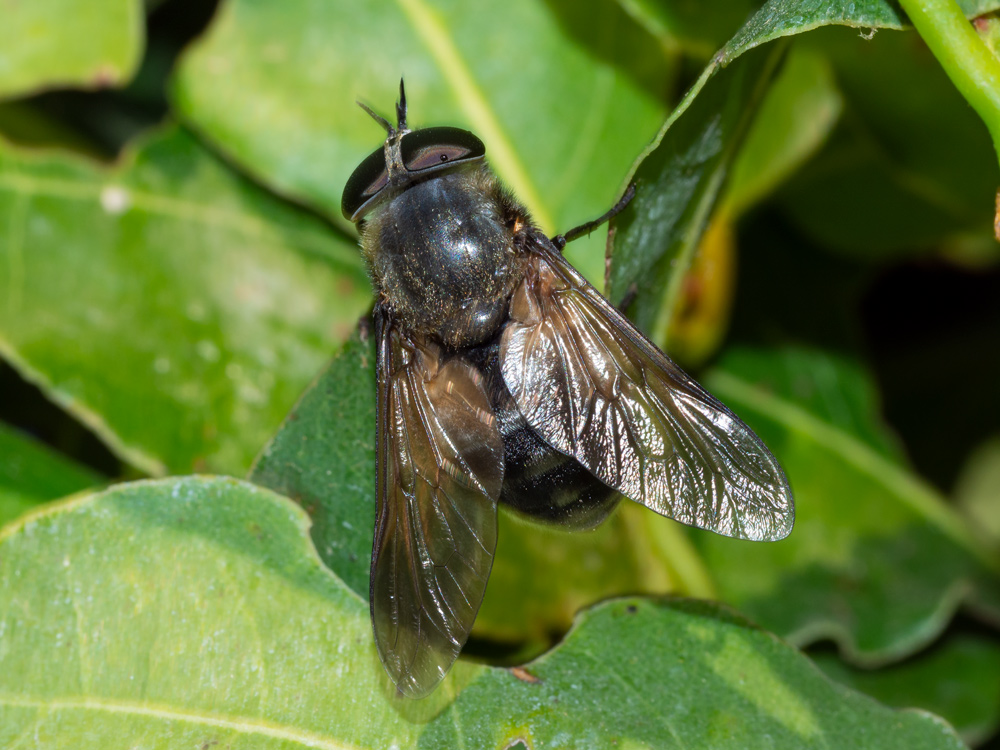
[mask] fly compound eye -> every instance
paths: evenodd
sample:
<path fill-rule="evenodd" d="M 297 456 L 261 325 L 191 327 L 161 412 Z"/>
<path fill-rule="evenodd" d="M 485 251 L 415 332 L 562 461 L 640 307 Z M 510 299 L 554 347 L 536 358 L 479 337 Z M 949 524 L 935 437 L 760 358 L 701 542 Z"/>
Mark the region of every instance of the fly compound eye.
<path fill-rule="evenodd" d="M 342 198 L 342 211 L 344 216 L 352 221 L 356 221 L 362 212 L 370 203 L 388 184 L 388 173 L 386 168 L 384 151 L 381 147 L 369 155 L 356 169 L 346 184 Z"/>
<path fill-rule="evenodd" d="M 443 145 L 444 146 L 431 146 L 418 150 L 413 157 L 405 162 L 406 169 L 411 172 L 420 171 L 446 163 L 460 161 L 470 152 L 463 147 Z"/>
<path fill-rule="evenodd" d="M 481 160 L 485 154 L 485 148 L 481 140 L 469 131 L 450 127 L 436 127 L 410 132 L 403 136 L 400 143 L 402 160 L 407 171 L 425 173 L 432 170 L 446 168 L 454 164 Z"/>

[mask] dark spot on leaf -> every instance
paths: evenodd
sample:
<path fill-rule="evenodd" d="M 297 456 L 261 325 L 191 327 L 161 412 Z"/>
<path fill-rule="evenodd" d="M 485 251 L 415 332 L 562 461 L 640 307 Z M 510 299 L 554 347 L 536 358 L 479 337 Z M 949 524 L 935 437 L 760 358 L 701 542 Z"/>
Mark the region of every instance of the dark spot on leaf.
<path fill-rule="evenodd" d="M 631 604 L 626 607 L 626 613 L 629 614 L 634 614 L 638 611 L 638 607 L 633 604 Z"/>
<path fill-rule="evenodd" d="M 509 670 L 513 676 L 522 681 L 531 684 L 536 684 L 540 682 L 539 678 L 531 673 L 523 667 L 514 667 Z"/>

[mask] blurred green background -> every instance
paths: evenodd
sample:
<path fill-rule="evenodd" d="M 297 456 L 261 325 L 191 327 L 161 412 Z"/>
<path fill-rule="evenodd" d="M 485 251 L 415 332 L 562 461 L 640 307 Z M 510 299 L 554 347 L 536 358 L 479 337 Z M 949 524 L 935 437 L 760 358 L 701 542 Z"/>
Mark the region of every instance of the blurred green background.
<path fill-rule="evenodd" d="M 341 186 L 381 135 L 353 101 L 390 113 L 400 75 L 406 76 L 411 125 L 458 124 L 482 136 L 494 167 L 553 235 L 602 213 L 634 178 L 640 191 L 607 240 L 603 229 L 566 250 L 571 261 L 616 301 L 637 290 L 629 314 L 761 435 L 785 466 L 798 502 L 798 525 L 788 542 L 753 546 L 682 528 L 629 506 L 591 535 L 536 528 L 504 512 L 496 567 L 467 653 L 493 664 L 518 664 L 560 641 L 580 609 L 618 594 L 673 594 L 720 600 L 799 649 L 833 679 L 891 706 L 922 708 L 948 719 L 967 744 L 1000 748 L 1000 246 L 993 234 L 999 169 L 988 131 L 893 2 L 842 3 L 648 0 L 374 3 L 110 0 L 97 10 L 78 0 L 0 1 L 0 502 L 1 543 L 39 593 L 56 586 L 60 547 L 19 552 L 35 518 L 72 525 L 74 506 L 46 504 L 84 491 L 148 477 L 213 473 L 249 479 L 297 501 L 311 517 L 313 541 L 324 564 L 362 598 L 366 597 L 374 482 L 371 351 L 352 336 L 371 299 L 353 228 L 339 214 Z M 11 677 L 0 692 L 21 697 L 66 666 L 56 658 Z M 997 3 L 965 2 L 961 8 L 991 45 Z M 0 626 L 0 660 L 17 648 L 45 652 L 45 638 L 10 641 Z M 9 575 L 3 608 L 30 611 Z M 111 537 L 106 558 L 125 568 L 137 563 Z M 111 614 L 77 617 L 81 634 Z M 204 712 L 221 711 L 207 692 L 194 702 Z M 139 537 L 161 522 L 135 522 Z"/>

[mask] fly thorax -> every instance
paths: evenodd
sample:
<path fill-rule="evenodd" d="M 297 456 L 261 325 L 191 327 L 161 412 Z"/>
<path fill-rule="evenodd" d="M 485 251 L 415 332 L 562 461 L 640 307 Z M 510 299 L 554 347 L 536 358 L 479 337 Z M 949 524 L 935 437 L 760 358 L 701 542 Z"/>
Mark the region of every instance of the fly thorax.
<path fill-rule="evenodd" d="M 438 338 L 449 347 L 468 347 L 491 339 L 506 318 L 508 300 L 516 281 L 515 253 L 511 232 L 501 219 L 497 205 L 465 171 L 443 175 L 412 186 L 372 212 L 364 231 L 363 246 L 375 285 L 394 314 L 412 330 Z"/>

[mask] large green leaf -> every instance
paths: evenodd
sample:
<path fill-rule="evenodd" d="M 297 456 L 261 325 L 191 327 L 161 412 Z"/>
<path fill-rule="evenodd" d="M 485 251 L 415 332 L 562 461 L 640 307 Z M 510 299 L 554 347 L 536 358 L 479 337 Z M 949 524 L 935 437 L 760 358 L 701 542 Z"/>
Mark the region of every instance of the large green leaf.
<path fill-rule="evenodd" d="M 0 743 L 7 747 L 26 737 L 47 748 L 103 748 L 123 742 L 151 748 L 221 746 L 237 748 L 509 747 L 517 737 L 529 747 L 743 748 L 767 738 L 768 747 L 962 748 L 960 740 L 946 724 L 923 713 L 893 711 L 828 681 L 805 658 L 770 635 L 714 608 L 687 602 L 615 601 L 585 614 L 563 644 L 519 673 L 460 663 L 441 689 L 425 702 L 396 699 L 372 647 L 367 604 L 321 565 L 306 537 L 307 516 L 284 498 L 231 479 L 188 478 L 124 485 L 7 527 L 0 537 Z"/>
<path fill-rule="evenodd" d="M 829 652 L 812 655 L 814 662 L 831 678 L 875 698 L 885 705 L 901 708 L 918 707 L 930 711 L 947 719 L 969 744 L 981 743 L 992 735 L 1000 724 L 1000 645 L 994 640 L 973 636 L 949 637 L 929 651 L 901 664 L 878 670 L 867 670 L 852 668 Z"/>
<path fill-rule="evenodd" d="M 401 74 L 406 79 L 411 126 L 453 124 L 470 128 L 484 139 L 491 164 L 528 206 L 547 232 L 563 231 L 603 213 L 611 205 L 632 158 L 656 131 L 665 111 L 661 97 L 672 75 L 670 62 L 653 38 L 610 0 L 547 3 L 531 0 L 471 4 L 453 0 L 407 0 L 401 3 L 297 0 L 274 4 L 235 0 L 224 5 L 209 34 L 189 52 L 175 81 L 175 102 L 184 117 L 229 157 L 266 184 L 317 206 L 339 223 L 342 186 L 361 159 L 377 147 L 385 134 L 353 103 L 360 98 L 382 112 L 391 112 Z M 604 272 L 600 238 L 575 246 L 573 256 L 593 278 Z"/>
<path fill-rule="evenodd" d="M 0 526 L 40 503 L 62 497 L 94 486 L 103 482 L 104 477 L 66 457 L 57 453 L 4 423 L 0 422 Z"/>
<path fill-rule="evenodd" d="M 32 0 L 28 2 L 4 2 L 0 11 L 0 98 L 10 97 L 57 86 L 103 87 L 127 81 L 137 68 L 143 45 L 144 7 L 140 0 L 103 0 L 99 9 L 87 0 Z"/>
<path fill-rule="evenodd" d="M 821 147 L 839 118 L 843 108 L 843 98 L 837 87 L 832 68 L 823 56 L 797 43 L 792 46 L 785 62 L 762 102 L 758 112 L 734 161 L 721 200 L 721 209 L 728 219 L 733 219 L 764 198 L 792 174 Z"/>
<path fill-rule="evenodd" d="M 898 658 L 932 641 L 970 593 L 994 603 L 1000 595 L 1000 558 L 981 545 L 939 494 L 907 470 L 891 447 L 868 423 L 874 418 L 849 402 L 864 392 L 848 383 L 825 391 L 837 400 L 817 399 L 801 392 L 811 379 L 820 383 L 836 373 L 829 358 L 814 357 L 813 365 L 793 360 L 795 378 L 781 375 L 790 359 L 774 352 L 748 351 L 728 355 L 706 380 L 706 384 L 758 432 L 785 467 L 796 499 L 796 528 L 786 540 L 770 545 L 751 545 L 708 534 L 691 534 L 714 578 L 720 597 L 768 628 L 800 644 L 826 637 L 835 640 L 852 660 L 872 664 Z"/>
<path fill-rule="evenodd" d="M 704 6 L 690 0 L 619 0 L 622 5 L 666 45 L 673 45 L 695 50 L 700 45 L 715 40 L 718 46 L 735 32 L 722 51 L 721 59 L 724 65 L 752 48 L 778 38 L 798 34 L 828 25 L 839 25 L 868 30 L 881 28 L 900 29 L 906 26 L 907 20 L 900 10 L 898 3 L 886 0 L 768 0 L 758 9 L 759 2 L 744 0 L 728 0 L 713 4 L 712 13 L 706 13 Z M 997 9 L 996 0 L 961 0 L 958 4 L 967 17 L 971 18 Z"/>
<path fill-rule="evenodd" d="M 697 225 L 676 244 L 676 252 L 666 258 L 681 262 L 676 277 L 671 268 L 654 265 L 667 287 L 658 309 L 654 301 L 638 305 L 638 314 L 658 312 L 650 330 L 658 341 L 669 341 L 670 353 L 684 366 L 700 366 L 719 347 L 728 326 L 734 295 L 737 256 L 735 224 L 742 214 L 769 195 L 820 148 L 840 116 L 843 104 L 830 67 L 822 56 L 795 44 L 763 97 L 743 142 L 734 154 L 719 154 L 714 169 L 729 173 L 704 235 L 699 235 Z M 707 178 L 699 188 L 697 181 L 690 186 L 701 193 L 702 210 L 716 200 L 717 182 Z M 651 282 L 644 285 L 649 299 L 664 291 Z M 639 248 L 633 259 L 642 260 L 643 252 Z M 673 278 L 684 280 L 677 286 Z"/>
<path fill-rule="evenodd" d="M 0 275 L 5 290 L 0 303 L 0 352 L 49 396 L 98 432 L 122 457 L 150 473 L 197 468 L 242 473 L 335 346 L 345 338 L 368 303 L 368 285 L 356 249 L 324 223 L 277 200 L 232 173 L 181 130 L 168 129 L 108 169 L 56 152 L 25 152 L 0 144 Z"/>

